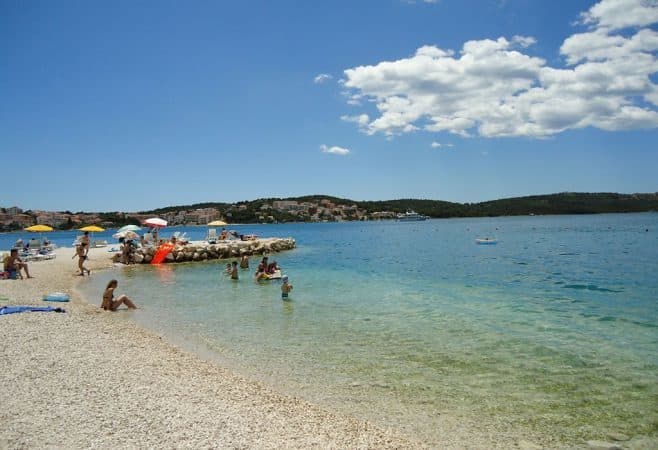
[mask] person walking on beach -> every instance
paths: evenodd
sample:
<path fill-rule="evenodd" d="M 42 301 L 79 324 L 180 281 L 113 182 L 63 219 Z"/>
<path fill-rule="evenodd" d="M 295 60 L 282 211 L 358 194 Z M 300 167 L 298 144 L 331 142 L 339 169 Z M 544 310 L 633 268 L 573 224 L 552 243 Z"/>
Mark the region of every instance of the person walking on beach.
<path fill-rule="evenodd" d="M 115 300 L 113 299 L 114 295 L 114 291 L 118 285 L 118 281 L 116 279 L 112 279 L 108 284 L 104 292 L 101 305 L 102 309 L 106 310 L 115 311 L 121 304 L 125 304 L 129 309 L 136 309 L 136 306 L 126 295 L 122 295 Z"/>
<path fill-rule="evenodd" d="M 89 232 L 85 231 L 83 235 L 80 239 L 80 243 L 83 248 L 85 258 L 87 256 L 89 251 L 90 245 Z"/>
<path fill-rule="evenodd" d="M 79 275 L 84 277 L 85 270 L 89 276 L 90 274 L 90 270 L 85 267 L 84 268 L 84 263 L 87 258 L 84 251 L 82 244 L 76 246 L 76 251 L 72 258 L 78 257 L 78 267 L 80 271 Z"/>
<path fill-rule="evenodd" d="M 233 280 L 237 280 L 239 279 L 238 272 L 238 265 L 237 261 L 233 261 L 232 264 L 231 275 L 231 279 Z"/>
<path fill-rule="evenodd" d="M 293 287 L 290 283 L 289 285 L 289 280 L 287 275 L 282 276 L 282 283 L 281 287 L 282 295 L 282 300 L 287 300 L 290 292 L 293 288 Z"/>

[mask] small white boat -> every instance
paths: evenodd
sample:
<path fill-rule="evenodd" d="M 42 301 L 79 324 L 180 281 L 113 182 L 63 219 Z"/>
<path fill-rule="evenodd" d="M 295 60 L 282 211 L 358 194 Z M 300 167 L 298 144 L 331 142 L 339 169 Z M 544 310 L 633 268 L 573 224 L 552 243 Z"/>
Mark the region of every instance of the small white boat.
<path fill-rule="evenodd" d="M 490 238 L 479 238 L 475 240 L 476 244 L 483 245 L 493 245 L 497 244 L 497 240 Z"/>
<path fill-rule="evenodd" d="M 428 219 L 428 217 L 415 212 L 415 211 L 411 210 L 407 210 L 404 214 L 400 214 L 396 215 L 397 221 L 403 222 L 412 221 L 423 221 Z"/>

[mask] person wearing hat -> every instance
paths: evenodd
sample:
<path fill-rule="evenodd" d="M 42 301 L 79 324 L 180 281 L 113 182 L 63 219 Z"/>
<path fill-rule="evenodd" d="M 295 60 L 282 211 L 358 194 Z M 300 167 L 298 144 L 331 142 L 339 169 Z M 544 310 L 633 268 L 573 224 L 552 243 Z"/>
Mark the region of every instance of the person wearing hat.
<path fill-rule="evenodd" d="M 282 295 L 282 299 L 284 300 L 288 299 L 289 293 L 293 288 L 293 287 L 289 282 L 288 277 L 289 276 L 285 275 L 282 278 L 282 283 L 281 287 Z"/>

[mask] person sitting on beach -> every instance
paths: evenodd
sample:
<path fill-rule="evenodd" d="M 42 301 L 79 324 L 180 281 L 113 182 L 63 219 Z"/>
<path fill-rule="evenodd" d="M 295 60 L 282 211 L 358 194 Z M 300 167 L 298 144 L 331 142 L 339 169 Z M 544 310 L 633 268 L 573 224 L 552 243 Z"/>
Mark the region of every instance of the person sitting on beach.
<path fill-rule="evenodd" d="M 244 269 L 248 269 L 249 267 L 249 259 L 248 255 L 244 254 L 245 255 L 242 255 L 240 262 L 240 268 Z"/>
<path fill-rule="evenodd" d="M 76 251 L 72 258 L 78 257 L 78 267 L 80 271 L 79 275 L 84 277 L 84 275 L 85 270 L 89 276 L 90 274 L 90 270 L 85 267 L 84 266 L 84 262 L 87 258 L 84 253 L 84 249 L 83 249 L 82 245 L 77 245 L 75 251 L 76 249 Z"/>
<path fill-rule="evenodd" d="M 238 265 L 237 261 L 233 261 L 232 264 L 231 273 L 230 271 L 231 277 L 231 279 L 236 280 L 240 279 L 239 278 L 238 273 Z"/>
<path fill-rule="evenodd" d="M 289 276 L 285 275 L 282 278 L 282 283 L 281 287 L 282 295 L 282 299 L 288 299 L 289 293 L 293 288 L 293 287 L 289 282 L 288 277 Z"/>
<path fill-rule="evenodd" d="M 224 228 L 223 227 L 219 237 L 219 240 L 226 240 L 228 236 L 227 230 Z"/>
<path fill-rule="evenodd" d="M 107 310 L 115 311 L 121 304 L 125 304 L 129 309 L 137 309 L 136 305 L 125 295 L 122 295 L 115 300 L 113 299 L 114 295 L 114 291 L 118 285 L 118 281 L 116 279 L 112 279 L 108 284 L 104 292 L 101 305 L 102 309 Z"/>
<path fill-rule="evenodd" d="M 9 273 L 10 278 L 14 278 L 18 277 L 23 278 L 20 271 L 22 268 L 28 278 L 33 278 L 29 273 L 29 271 L 27 263 L 23 262 L 18 255 L 18 249 L 11 249 L 9 256 L 5 258 L 4 263 L 4 271 Z"/>

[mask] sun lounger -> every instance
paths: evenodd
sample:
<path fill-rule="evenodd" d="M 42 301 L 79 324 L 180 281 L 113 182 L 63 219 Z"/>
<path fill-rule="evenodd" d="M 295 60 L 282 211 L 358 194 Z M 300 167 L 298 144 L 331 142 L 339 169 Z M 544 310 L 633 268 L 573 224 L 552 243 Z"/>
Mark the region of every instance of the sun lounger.
<path fill-rule="evenodd" d="M 217 232 L 216 234 L 216 229 L 212 228 L 208 230 L 208 233 L 206 239 L 208 243 L 212 244 L 216 244 L 218 239 Z"/>

